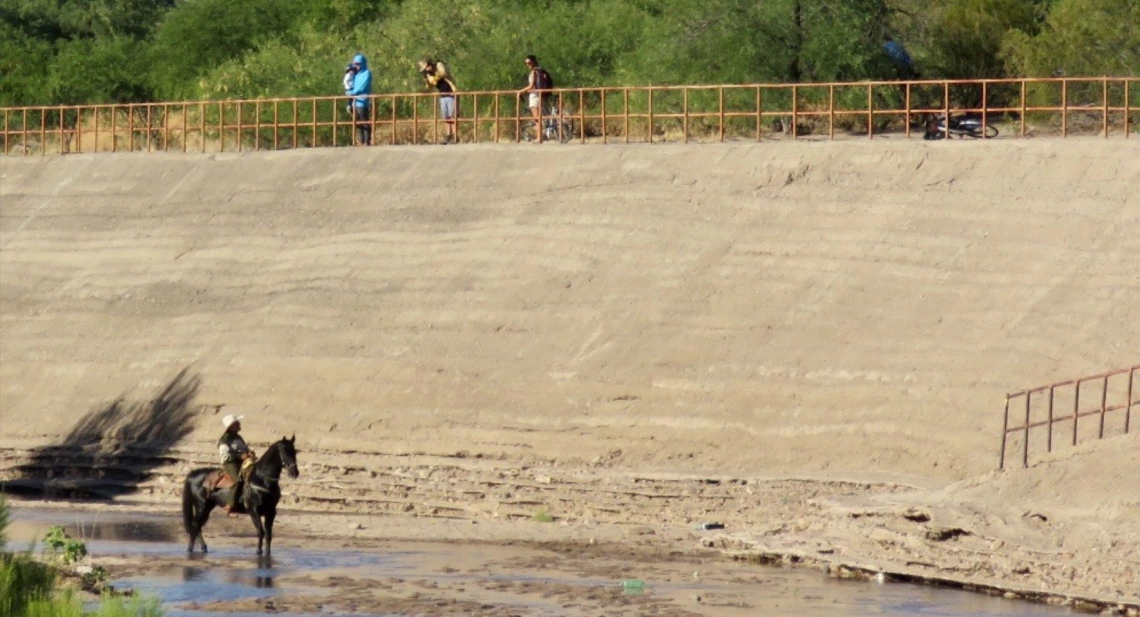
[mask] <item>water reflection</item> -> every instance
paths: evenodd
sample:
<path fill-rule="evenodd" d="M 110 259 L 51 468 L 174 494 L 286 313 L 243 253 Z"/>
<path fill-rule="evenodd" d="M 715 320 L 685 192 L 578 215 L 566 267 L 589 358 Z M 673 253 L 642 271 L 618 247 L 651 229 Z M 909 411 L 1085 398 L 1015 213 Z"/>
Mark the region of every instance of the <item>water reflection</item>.
<path fill-rule="evenodd" d="M 136 542 L 173 542 L 178 539 L 180 531 L 177 526 L 169 521 L 132 521 L 130 522 L 96 522 L 89 524 L 80 523 L 64 527 L 70 535 L 90 540 Z"/>
<path fill-rule="evenodd" d="M 85 535 L 93 555 L 146 556 L 149 567 L 142 575 L 114 580 L 114 587 L 130 588 L 159 597 L 169 617 L 213 614 L 181 611 L 178 603 L 210 604 L 293 595 L 329 594 L 330 588 L 309 588 L 297 582 L 301 575 L 336 569 L 339 576 L 368 580 L 413 576 L 435 583 L 467 587 L 490 581 L 507 585 L 521 583 L 530 590 L 544 585 L 601 588 L 620 583 L 602 576 L 552 570 L 487 570 L 504 556 L 496 548 L 434 544 L 406 545 L 404 550 L 374 551 L 287 549 L 272 557 L 251 556 L 248 546 L 228 548 L 206 554 L 186 555 L 176 518 L 108 516 L 106 520 L 75 521 L 76 513 L 57 514 L 57 519 L 37 514 L 37 524 L 45 529 L 63 517 L 72 518 L 71 528 Z M 765 575 L 744 579 L 698 580 L 668 563 L 655 563 L 656 574 L 644 570 L 648 564 L 630 563 L 630 568 L 642 568 L 648 596 L 685 598 L 719 596 L 755 605 L 753 615 L 801 614 L 816 617 L 863 617 L 867 616 L 996 617 L 1036 615 L 1072 615 L 1067 609 L 1002 600 L 959 591 L 900 584 L 877 585 L 863 582 L 825 580 L 820 574 L 807 571 L 761 569 Z M 424 563 L 449 563 L 460 559 L 476 565 L 470 570 L 437 569 Z M 526 555 L 541 555 L 537 549 Z M 793 606 L 803 610 L 785 610 Z"/>

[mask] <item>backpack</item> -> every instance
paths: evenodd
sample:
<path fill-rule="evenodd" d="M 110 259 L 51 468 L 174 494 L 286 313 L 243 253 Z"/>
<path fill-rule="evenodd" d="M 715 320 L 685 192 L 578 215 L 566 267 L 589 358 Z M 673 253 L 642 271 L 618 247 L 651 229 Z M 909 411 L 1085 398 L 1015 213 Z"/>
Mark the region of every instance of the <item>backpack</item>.
<path fill-rule="evenodd" d="M 550 74 L 542 67 L 535 67 L 536 74 L 534 86 L 536 90 L 550 90 L 554 88 L 554 81 Z"/>

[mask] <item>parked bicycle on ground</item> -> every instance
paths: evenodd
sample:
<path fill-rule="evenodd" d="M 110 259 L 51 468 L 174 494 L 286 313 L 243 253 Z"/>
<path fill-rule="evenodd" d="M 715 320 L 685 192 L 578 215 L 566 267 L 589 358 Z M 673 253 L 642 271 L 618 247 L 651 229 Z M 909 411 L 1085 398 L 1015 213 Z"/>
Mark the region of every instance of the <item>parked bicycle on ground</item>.
<path fill-rule="evenodd" d="M 968 113 L 957 116 L 950 115 L 948 127 L 944 114 L 930 114 L 926 117 L 924 140 L 934 140 L 954 137 L 987 138 L 993 138 L 998 136 L 999 132 L 997 128 L 983 119 L 983 115 L 976 113 Z"/>

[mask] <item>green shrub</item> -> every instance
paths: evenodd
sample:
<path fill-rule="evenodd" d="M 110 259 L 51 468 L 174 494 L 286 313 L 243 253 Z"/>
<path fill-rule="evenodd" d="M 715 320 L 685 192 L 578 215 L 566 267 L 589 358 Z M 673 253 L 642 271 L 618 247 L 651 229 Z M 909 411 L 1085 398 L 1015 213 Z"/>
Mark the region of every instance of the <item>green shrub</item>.
<path fill-rule="evenodd" d="M 88 553 L 85 543 L 70 537 L 62 527 L 57 525 L 50 528 L 44 539 L 45 551 L 60 560 L 63 564 L 68 565 L 75 563 L 84 558 Z"/>

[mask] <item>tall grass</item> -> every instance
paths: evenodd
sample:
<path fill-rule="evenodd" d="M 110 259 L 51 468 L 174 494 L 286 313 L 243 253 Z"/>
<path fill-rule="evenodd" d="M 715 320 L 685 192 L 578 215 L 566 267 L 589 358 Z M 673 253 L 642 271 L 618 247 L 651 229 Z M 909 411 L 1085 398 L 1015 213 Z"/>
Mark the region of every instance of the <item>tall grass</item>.
<path fill-rule="evenodd" d="M 10 520 L 9 507 L 0 493 L 0 617 L 161 617 L 160 603 L 155 599 L 135 596 L 126 599 L 105 594 L 97 608 L 85 612 L 82 600 L 71 590 L 56 590 L 57 570 L 50 565 L 35 560 L 30 552 L 10 553 L 5 550 L 6 530 Z"/>

